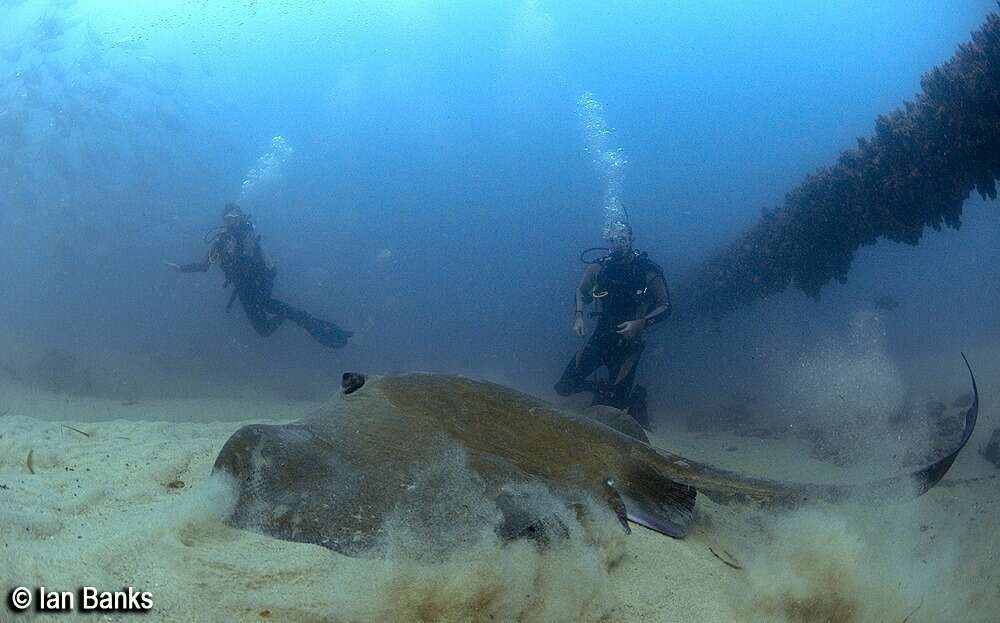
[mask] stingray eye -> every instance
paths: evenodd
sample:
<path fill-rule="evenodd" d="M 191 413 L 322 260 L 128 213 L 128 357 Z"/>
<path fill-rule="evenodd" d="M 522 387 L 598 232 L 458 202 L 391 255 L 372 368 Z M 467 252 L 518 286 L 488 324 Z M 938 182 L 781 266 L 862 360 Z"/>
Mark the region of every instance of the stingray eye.
<path fill-rule="evenodd" d="M 364 375 L 357 373 L 347 372 L 343 374 L 342 381 L 342 390 L 345 395 L 351 394 L 359 389 L 364 385 L 366 378 Z"/>

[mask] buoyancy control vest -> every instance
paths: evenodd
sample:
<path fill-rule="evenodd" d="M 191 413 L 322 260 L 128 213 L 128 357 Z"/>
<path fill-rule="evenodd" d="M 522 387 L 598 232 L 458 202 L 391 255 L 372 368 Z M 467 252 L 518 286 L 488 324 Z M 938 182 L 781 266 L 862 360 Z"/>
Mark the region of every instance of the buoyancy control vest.
<path fill-rule="evenodd" d="M 640 308 L 648 302 L 650 296 L 649 289 L 650 282 L 646 276 L 652 271 L 658 278 L 663 279 L 663 272 L 661 267 L 648 258 L 647 253 L 633 250 L 631 262 L 609 256 L 598 261 L 601 266 L 592 293 L 593 298 L 600 302 L 600 324 L 605 327 L 614 326 L 626 321 L 636 319 Z"/>
<path fill-rule="evenodd" d="M 244 221 L 236 231 L 224 230 L 218 233 L 212 243 L 215 257 L 219 262 L 225 276 L 227 286 L 232 283 L 239 284 L 250 279 L 258 279 L 273 272 L 273 266 L 261 248 L 260 239 L 252 222 Z"/>

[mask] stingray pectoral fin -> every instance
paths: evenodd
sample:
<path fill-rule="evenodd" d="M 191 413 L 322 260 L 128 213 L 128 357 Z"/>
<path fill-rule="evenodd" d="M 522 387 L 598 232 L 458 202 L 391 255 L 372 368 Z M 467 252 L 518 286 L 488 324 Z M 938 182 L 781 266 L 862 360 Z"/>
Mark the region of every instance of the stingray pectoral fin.
<path fill-rule="evenodd" d="M 655 497 L 632 493 L 622 495 L 628 520 L 660 533 L 676 538 L 683 538 L 688 532 L 692 520 L 697 490 L 689 486 L 671 482 L 668 487 L 659 491 Z"/>

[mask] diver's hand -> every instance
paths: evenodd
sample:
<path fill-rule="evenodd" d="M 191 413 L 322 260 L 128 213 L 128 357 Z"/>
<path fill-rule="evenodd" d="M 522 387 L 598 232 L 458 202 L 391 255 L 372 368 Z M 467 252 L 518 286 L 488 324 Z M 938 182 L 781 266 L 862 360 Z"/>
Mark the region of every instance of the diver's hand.
<path fill-rule="evenodd" d="M 574 315 L 576 316 L 573 328 L 574 333 L 579 337 L 583 337 L 585 333 L 585 325 L 583 315 L 582 313 L 578 313 Z"/>
<path fill-rule="evenodd" d="M 176 270 L 176 271 L 180 271 L 182 267 L 178 264 L 173 262 L 165 261 L 164 263 L 169 267 L 170 267 Z"/>
<path fill-rule="evenodd" d="M 618 325 L 618 329 L 617 333 L 629 341 L 639 336 L 645 325 L 645 320 L 633 320 L 624 322 Z"/>

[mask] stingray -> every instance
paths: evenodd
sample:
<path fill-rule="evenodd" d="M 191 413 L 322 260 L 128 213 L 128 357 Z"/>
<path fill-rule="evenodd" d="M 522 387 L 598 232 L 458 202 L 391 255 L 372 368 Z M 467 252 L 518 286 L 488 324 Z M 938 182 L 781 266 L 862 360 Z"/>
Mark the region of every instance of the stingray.
<path fill-rule="evenodd" d="M 231 436 L 218 455 L 213 470 L 231 475 L 237 497 L 227 523 L 285 540 L 317 544 L 348 555 L 368 556 L 385 537 L 387 521 L 407 516 L 408 509 L 434 507 L 442 520 L 488 522 L 502 541 L 525 538 L 542 542 L 566 532 L 566 521 L 526 491 L 541 488 L 580 518 L 597 509 L 617 518 L 627 533 L 631 522 L 673 537 L 685 537 L 691 525 L 697 492 L 723 504 L 734 500 L 771 505 L 794 505 L 816 500 L 839 502 L 859 492 L 879 499 L 921 495 L 941 480 L 973 432 L 978 413 L 978 392 L 972 376 L 974 400 L 965 413 L 964 433 L 956 449 L 921 469 L 862 484 L 807 484 L 748 477 L 683 458 L 650 445 L 641 427 L 621 410 L 598 406 L 581 413 L 566 413 L 541 400 L 497 384 L 458 376 L 417 373 L 377 376 L 346 373 L 340 394 L 325 408 L 287 425 L 246 425 Z M 468 513 L 468 499 L 455 484 L 426 477 L 447 460 L 457 458 L 464 486 L 486 503 L 487 513 Z"/>

